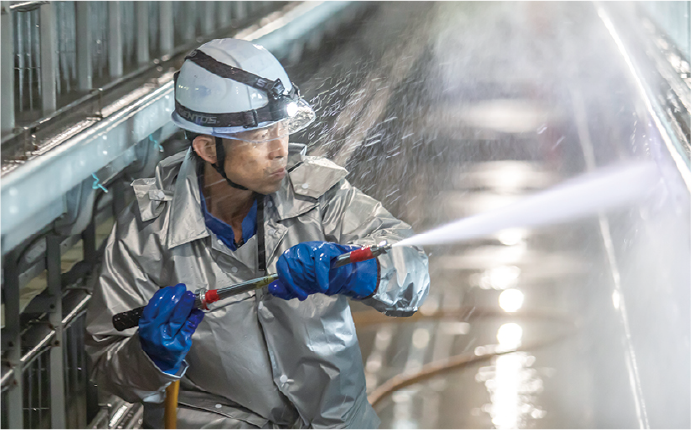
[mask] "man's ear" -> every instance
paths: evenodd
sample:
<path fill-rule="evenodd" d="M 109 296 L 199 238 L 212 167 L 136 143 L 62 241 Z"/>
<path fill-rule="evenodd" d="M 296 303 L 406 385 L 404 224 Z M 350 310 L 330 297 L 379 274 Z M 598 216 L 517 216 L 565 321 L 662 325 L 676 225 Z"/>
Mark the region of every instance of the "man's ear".
<path fill-rule="evenodd" d="M 193 149 L 202 159 L 211 164 L 215 164 L 217 160 L 215 142 L 214 136 L 204 135 L 198 135 L 192 142 Z"/>

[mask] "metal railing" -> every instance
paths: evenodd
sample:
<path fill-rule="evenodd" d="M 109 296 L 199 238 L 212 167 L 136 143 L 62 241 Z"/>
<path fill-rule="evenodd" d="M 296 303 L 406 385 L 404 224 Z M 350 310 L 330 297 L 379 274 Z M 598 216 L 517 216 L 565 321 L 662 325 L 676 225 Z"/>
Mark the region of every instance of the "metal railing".
<path fill-rule="evenodd" d="M 640 3 L 641 7 L 646 10 L 658 27 L 670 38 L 687 61 L 691 61 L 691 1 L 645 1 Z"/>
<path fill-rule="evenodd" d="M 89 362 L 84 351 L 84 316 L 105 242 L 101 233 L 134 197 L 128 184 L 135 178 L 151 176 L 158 161 L 183 149 L 186 144 L 169 119 L 172 102 L 172 72 L 190 49 L 214 37 L 237 37 L 261 42 L 279 58 L 298 58 L 309 41 L 317 40 L 368 9 L 367 3 L 333 2 L 318 3 L 233 2 L 2 2 L 2 101 L 3 137 L 2 203 L 3 309 L 2 350 L 2 428 L 136 427 L 141 417 L 140 407 L 101 393 L 88 379 Z M 5 135 L 9 117 L 13 122 Z M 5 111 L 9 98 L 12 109 Z"/>
<path fill-rule="evenodd" d="M 615 26 L 621 28 L 635 28 L 630 37 L 622 32 L 622 36 L 634 40 L 633 33 L 639 38 L 635 42 L 627 41 L 630 45 L 638 48 L 642 53 L 625 53 L 630 59 L 628 64 L 633 73 L 637 76 L 639 88 L 648 102 L 651 113 L 664 137 L 665 143 L 672 148 L 673 157 L 688 187 L 691 191 L 691 61 L 688 52 L 691 34 L 691 2 L 679 2 L 675 5 L 663 2 L 667 7 L 654 7 L 646 2 L 642 2 L 627 23 L 624 13 L 617 16 L 620 22 L 615 22 Z M 682 25 L 672 25 L 670 20 L 676 11 L 681 17 Z M 662 19 L 666 16 L 667 23 Z"/>
<path fill-rule="evenodd" d="M 150 66 L 173 55 L 182 47 L 219 29 L 238 26 L 252 18 L 267 14 L 281 6 L 283 2 L 150 2 L 116 1 L 112 2 L 86 1 L 34 1 L 30 2 L 2 2 L 3 29 L 2 52 L 3 77 L 2 134 L 3 140 L 42 120 L 97 88 L 102 87 L 142 67 Z"/>

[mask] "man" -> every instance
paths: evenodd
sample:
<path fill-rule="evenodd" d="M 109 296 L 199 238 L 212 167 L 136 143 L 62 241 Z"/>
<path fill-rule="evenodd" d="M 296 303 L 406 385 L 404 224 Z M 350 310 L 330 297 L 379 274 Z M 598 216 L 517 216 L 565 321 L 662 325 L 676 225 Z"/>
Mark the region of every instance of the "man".
<path fill-rule="evenodd" d="M 180 380 L 178 427 L 253 428 L 290 427 L 375 427 L 380 423 L 366 396 L 362 359 L 347 299 L 359 300 L 392 317 L 414 314 L 428 293 L 429 281 L 426 255 L 413 247 L 396 248 L 376 258 L 330 270 L 331 259 L 345 252 L 385 240 L 394 243 L 413 234 L 409 226 L 393 217 L 378 202 L 351 186 L 345 178 L 346 170 L 323 158 L 305 156 L 305 146 L 288 144 L 288 135 L 311 123 L 315 115 L 290 82 L 279 62 L 264 48 L 239 39 L 212 40 L 189 55 L 176 78 L 174 123 L 186 130 L 191 149 L 166 159 L 158 165 L 155 178 L 136 180 L 133 185 L 137 201 L 120 215 L 107 244 L 102 271 L 87 314 L 88 348 L 94 363 L 94 373 L 100 387 L 131 402 L 144 401 L 146 426 L 161 427 L 164 390 L 172 381 Z M 221 288 L 270 273 L 278 273 L 279 279 L 265 289 L 248 292 L 214 303 L 206 314 L 193 308 L 194 296 L 188 290 Z M 112 327 L 112 315 L 146 304 L 139 327 L 119 332 Z"/>

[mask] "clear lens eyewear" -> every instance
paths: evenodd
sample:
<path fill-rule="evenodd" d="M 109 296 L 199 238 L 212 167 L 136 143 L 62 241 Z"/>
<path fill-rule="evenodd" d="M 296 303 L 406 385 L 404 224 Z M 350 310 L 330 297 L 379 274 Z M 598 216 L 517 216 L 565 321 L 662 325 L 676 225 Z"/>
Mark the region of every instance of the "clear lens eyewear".
<path fill-rule="evenodd" d="M 287 105 L 286 108 L 287 117 L 264 128 L 250 130 L 229 134 L 215 134 L 223 137 L 255 144 L 259 144 L 286 137 L 303 129 L 313 122 L 316 116 L 309 104 L 302 99 Z"/>
<path fill-rule="evenodd" d="M 243 141 L 249 143 L 258 144 L 283 138 L 289 135 L 289 131 L 284 122 L 286 120 L 282 120 L 267 127 L 259 129 L 250 130 L 229 136 L 231 139 Z"/>

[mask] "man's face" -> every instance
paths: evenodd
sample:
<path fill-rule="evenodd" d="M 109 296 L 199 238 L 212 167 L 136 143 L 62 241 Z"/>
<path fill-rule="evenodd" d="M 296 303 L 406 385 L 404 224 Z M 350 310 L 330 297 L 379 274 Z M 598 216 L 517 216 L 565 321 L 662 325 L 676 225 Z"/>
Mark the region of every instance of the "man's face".
<path fill-rule="evenodd" d="M 223 139 L 226 151 L 225 166 L 224 166 L 226 174 L 230 180 L 251 190 L 263 194 L 270 194 L 278 190 L 282 181 L 286 174 L 286 168 L 288 152 L 289 135 L 281 135 L 278 124 L 267 129 L 243 133 L 242 138 L 247 140 Z"/>

